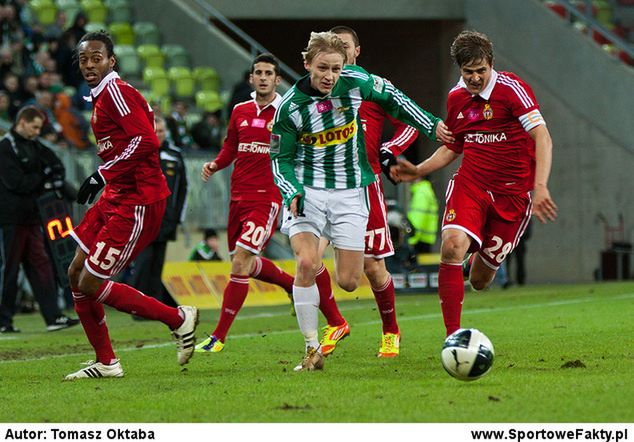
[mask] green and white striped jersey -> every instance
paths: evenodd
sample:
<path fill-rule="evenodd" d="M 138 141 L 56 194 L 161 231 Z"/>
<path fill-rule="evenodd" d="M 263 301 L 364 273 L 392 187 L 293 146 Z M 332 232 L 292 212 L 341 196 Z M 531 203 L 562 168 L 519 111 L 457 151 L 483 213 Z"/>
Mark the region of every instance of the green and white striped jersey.
<path fill-rule="evenodd" d="M 270 147 L 274 179 L 288 207 L 297 194 L 305 195 L 303 185 L 326 189 L 346 189 L 363 187 L 375 181 L 375 176 L 368 162 L 362 128 L 358 111 L 363 100 L 376 102 L 392 116 L 417 128 L 430 138 L 435 139 L 435 128 L 440 119 L 422 109 L 387 80 L 369 73 L 359 66 L 346 65 L 330 95 L 318 97 L 305 94 L 298 86 L 306 77 L 299 80 L 284 96 L 275 114 Z"/>

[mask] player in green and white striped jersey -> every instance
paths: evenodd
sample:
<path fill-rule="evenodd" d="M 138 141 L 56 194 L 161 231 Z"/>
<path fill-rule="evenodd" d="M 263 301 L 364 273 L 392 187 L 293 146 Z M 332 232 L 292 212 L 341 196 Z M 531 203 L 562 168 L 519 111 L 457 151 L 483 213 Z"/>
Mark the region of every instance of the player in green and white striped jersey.
<path fill-rule="evenodd" d="M 306 342 L 306 356 L 296 370 L 312 370 L 323 368 L 323 357 L 320 352 L 317 334 L 319 296 L 315 281 L 315 272 L 320 268 L 319 239 L 322 235 L 329 239 L 335 249 L 335 277 L 339 286 L 345 290 L 352 291 L 358 286 L 363 270 L 364 237 L 368 214 L 365 187 L 376 180 L 367 159 L 362 127 L 358 111 L 363 100 L 376 102 L 394 117 L 417 128 L 431 139 L 449 140 L 451 133 L 440 119 L 422 109 L 385 79 L 371 74 L 357 66 L 345 65 L 347 54 L 343 41 L 333 32 L 312 33 L 303 56 L 308 75 L 300 79 L 284 97 L 275 115 L 270 147 L 274 180 L 284 199 L 285 211 L 282 232 L 288 234 L 297 259 L 297 267 L 293 292 L 298 322 Z"/>

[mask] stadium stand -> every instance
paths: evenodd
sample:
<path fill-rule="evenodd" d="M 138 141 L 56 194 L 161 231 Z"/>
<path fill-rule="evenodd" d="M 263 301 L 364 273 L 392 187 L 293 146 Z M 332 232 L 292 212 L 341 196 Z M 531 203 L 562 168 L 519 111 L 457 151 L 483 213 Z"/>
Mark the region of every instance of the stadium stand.
<path fill-rule="evenodd" d="M 165 63 L 165 56 L 158 46 L 154 44 L 142 44 L 137 47 L 137 52 L 140 58 L 143 62 L 145 67 L 152 67 L 163 68 Z"/>
<path fill-rule="evenodd" d="M 136 43 L 140 45 L 143 44 L 150 44 L 158 46 L 161 44 L 161 39 L 160 32 L 156 24 L 149 22 L 136 22 L 133 26 L 134 31 L 136 36 Z"/>
<path fill-rule="evenodd" d="M 108 11 L 105 5 L 99 0 L 81 0 L 80 4 L 83 10 L 86 14 L 90 22 L 100 22 L 105 23 L 108 18 Z"/>
<path fill-rule="evenodd" d="M 193 98 L 195 90 L 194 91 L 195 83 L 191 71 L 188 67 L 180 66 L 174 66 L 168 69 L 168 77 L 171 83 L 171 89 L 175 97 L 182 99 L 189 99 Z"/>
<path fill-rule="evenodd" d="M 135 36 L 134 31 L 132 27 L 128 22 L 120 21 L 110 23 L 109 30 L 115 44 L 120 45 L 135 45 Z"/>
<path fill-rule="evenodd" d="M 134 47 L 127 44 L 120 45 L 116 44 L 114 49 L 116 54 L 120 72 L 126 77 L 131 77 L 131 79 L 137 79 L 141 76 L 142 66 L 141 61 Z"/>

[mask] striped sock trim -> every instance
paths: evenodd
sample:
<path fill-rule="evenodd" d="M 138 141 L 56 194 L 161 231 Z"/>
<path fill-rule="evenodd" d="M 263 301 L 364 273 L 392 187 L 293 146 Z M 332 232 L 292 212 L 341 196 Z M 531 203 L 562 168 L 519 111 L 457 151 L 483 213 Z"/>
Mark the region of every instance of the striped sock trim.
<path fill-rule="evenodd" d="M 373 290 L 378 291 L 382 291 L 384 290 L 389 286 L 392 281 L 392 279 L 391 274 L 388 274 L 388 278 L 384 284 L 380 287 L 378 288 L 372 287 Z"/>

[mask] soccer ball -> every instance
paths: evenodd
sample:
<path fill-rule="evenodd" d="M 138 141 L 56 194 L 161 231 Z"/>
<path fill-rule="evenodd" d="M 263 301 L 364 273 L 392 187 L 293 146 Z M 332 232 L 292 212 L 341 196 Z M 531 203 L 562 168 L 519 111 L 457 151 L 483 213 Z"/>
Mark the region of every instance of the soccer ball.
<path fill-rule="evenodd" d="M 460 329 L 455 332 L 446 338 L 441 353 L 442 364 L 446 371 L 452 376 L 457 379 L 465 381 L 472 381 L 478 379 L 488 373 L 492 366 L 494 358 L 494 349 L 492 344 L 486 335 L 476 329 Z"/>

